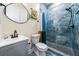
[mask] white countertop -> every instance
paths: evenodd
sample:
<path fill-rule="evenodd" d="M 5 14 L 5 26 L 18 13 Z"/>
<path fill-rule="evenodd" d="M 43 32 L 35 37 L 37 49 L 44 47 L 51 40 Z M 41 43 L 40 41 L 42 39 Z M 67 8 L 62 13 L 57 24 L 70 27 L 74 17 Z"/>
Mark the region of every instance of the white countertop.
<path fill-rule="evenodd" d="M 17 38 L 13 38 L 9 37 L 10 38 L 0 40 L 0 47 L 6 46 L 12 44 L 25 40 L 28 40 L 29 42 L 29 38 L 22 35 L 18 35 L 18 37 Z"/>

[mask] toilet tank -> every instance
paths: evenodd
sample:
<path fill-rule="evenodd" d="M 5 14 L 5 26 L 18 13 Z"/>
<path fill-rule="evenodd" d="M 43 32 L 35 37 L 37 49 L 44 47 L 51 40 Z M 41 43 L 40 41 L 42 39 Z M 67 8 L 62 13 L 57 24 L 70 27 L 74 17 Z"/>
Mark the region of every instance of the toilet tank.
<path fill-rule="evenodd" d="M 37 44 L 39 41 L 40 34 L 33 34 L 32 37 L 32 42 L 33 44 Z"/>

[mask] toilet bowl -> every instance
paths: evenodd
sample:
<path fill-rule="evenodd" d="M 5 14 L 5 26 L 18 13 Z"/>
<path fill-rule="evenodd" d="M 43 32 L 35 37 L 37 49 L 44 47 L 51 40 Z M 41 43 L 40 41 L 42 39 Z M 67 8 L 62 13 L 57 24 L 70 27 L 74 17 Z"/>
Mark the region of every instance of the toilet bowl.
<path fill-rule="evenodd" d="M 37 49 L 40 51 L 47 51 L 48 48 L 46 44 L 40 42 L 36 44 Z"/>
<path fill-rule="evenodd" d="M 41 56 L 45 56 L 46 54 L 46 50 L 47 52 L 48 46 L 47 45 L 41 42 L 39 42 L 39 39 L 40 35 L 38 34 L 33 34 L 32 37 L 32 44 L 34 44 L 34 51 L 36 55 Z"/>

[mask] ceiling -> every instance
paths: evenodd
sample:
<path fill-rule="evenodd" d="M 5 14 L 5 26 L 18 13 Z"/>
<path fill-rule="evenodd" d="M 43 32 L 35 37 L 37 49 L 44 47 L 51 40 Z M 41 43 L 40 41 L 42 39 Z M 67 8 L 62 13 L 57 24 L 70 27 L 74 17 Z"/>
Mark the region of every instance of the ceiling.
<path fill-rule="evenodd" d="M 47 8 L 53 4 L 54 3 L 43 3 Z"/>

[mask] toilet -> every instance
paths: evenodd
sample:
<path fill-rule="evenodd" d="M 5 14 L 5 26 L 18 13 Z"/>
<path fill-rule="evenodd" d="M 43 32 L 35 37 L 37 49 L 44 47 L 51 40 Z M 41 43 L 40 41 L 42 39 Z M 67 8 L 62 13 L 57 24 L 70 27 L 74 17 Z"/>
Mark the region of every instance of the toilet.
<path fill-rule="evenodd" d="M 47 52 L 48 46 L 47 45 L 41 42 L 39 42 L 39 39 L 40 35 L 38 34 L 33 34 L 32 37 L 32 44 L 34 45 L 33 49 L 34 53 L 38 56 L 45 56 L 46 54 L 46 50 Z"/>

